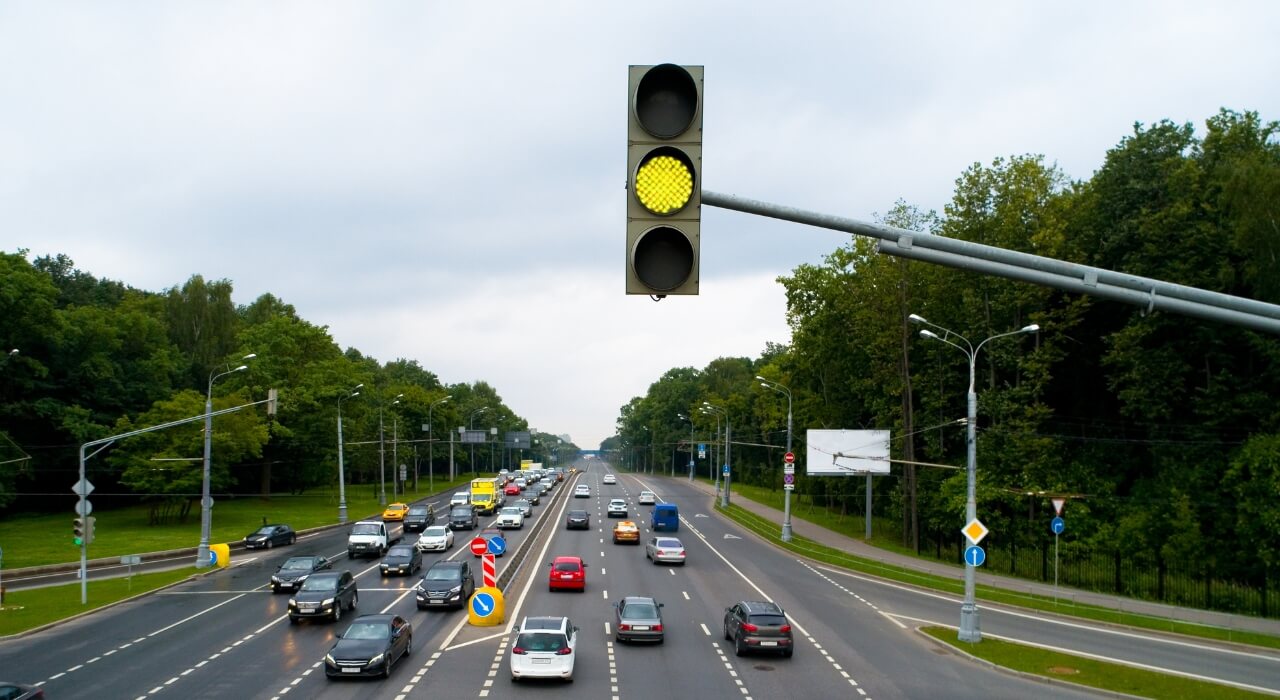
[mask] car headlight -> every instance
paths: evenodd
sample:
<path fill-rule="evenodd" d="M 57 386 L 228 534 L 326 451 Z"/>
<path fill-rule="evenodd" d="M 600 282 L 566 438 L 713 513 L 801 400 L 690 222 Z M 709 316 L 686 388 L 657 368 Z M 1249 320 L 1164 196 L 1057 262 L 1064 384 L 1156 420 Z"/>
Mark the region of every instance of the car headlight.
<path fill-rule="evenodd" d="M 331 653 L 327 653 L 324 658 L 325 662 L 331 665 L 337 666 L 335 659 L 332 657 Z"/>
<path fill-rule="evenodd" d="M 322 602 L 322 606 L 329 606 L 333 604 L 335 600 L 334 598 L 330 598 L 326 599 Z"/>
<path fill-rule="evenodd" d="M 450 589 L 449 593 L 458 593 L 462 590 L 462 586 L 458 585 Z"/>
<path fill-rule="evenodd" d="M 271 581 L 274 583 L 280 583 L 280 580 L 278 576 L 274 575 L 272 576 L 271 577 Z"/>
<path fill-rule="evenodd" d="M 384 657 L 384 653 L 379 653 L 370 660 L 367 665 L 375 665 L 382 661 Z"/>
<path fill-rule="evenodd" d="M 304 575 L 300 576 L 295 579 L 295 583 L 300 584 L 304 582 L 307 579 L 309 575 Z"/>
<path fill-rule="evenodd" d="M 296 599 L 291 597 L 288 601 L 288 605 L 291 607 L 296 607 Z"/>

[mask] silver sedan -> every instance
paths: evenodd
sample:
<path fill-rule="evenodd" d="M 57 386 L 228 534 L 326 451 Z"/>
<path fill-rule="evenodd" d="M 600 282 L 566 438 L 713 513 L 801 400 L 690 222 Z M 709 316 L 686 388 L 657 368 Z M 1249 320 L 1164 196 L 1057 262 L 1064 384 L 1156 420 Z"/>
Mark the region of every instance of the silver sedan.
<path fill-rule="evenodd" d="M 664 642 L 665 634 L 661 612 L 662 604 L 649 597 L 628 596 L 615 604 L 615 638 L 618 642 L 641 641 L 654 641 L 660 644 Z"/>
<path fill-rule="evenodd" d="M 686 561 L 686 551 L 680 540 L 669 536 L 658 536 L 650 539 L 646 544 L 646 557 L 656 564 L 661 562 L 674 563 L 684 565 Z"/>

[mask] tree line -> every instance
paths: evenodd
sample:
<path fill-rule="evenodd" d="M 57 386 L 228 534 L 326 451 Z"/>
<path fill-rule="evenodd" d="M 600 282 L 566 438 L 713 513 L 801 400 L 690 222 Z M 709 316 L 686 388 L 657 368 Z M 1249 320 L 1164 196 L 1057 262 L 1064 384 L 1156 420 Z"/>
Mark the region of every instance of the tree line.
<path fill-rule="evenodd" d="M 203 414 L 211 379 L 214 411 L 263 400 L 271 388 L 279 391 L 278 413 L 271 417 L 260 407 L 217 416 L 212 434 L 211 489 L 218 494 L 269 496 L 274 493 L 337 486 L 337 415 L 340 397 L 345 436 L 345 474 L 349 484 L 376 483 L 379 477 L 379 419 L 385 429 L 387 480 L 393 479 L 392 439 L 399 437 L 399 460 L 414 474 L 448 474 L 449 441 L 459 425 L 498 429 L 499 442 L 507 431 L 528 431 L 528 422 L 505 404 L 495 388 L 485 382 L 447 384 L 413 360 L 378 361 L 354 348 L 342 350 L 324 327 L 307 322 L 292 306 L 268 293 L 240 307 L 233 303 L 231 280 L 206 281 L 200 274 L 158 294 L 79 271 L 65 254 L 28 260 L 27 250 L 0 254 L 0 420 L 0 515 L 68 507 L 78 472 L 79 446 L 89 441 Z M 153 521 L 184 518 L 198 506 L 202 482 L 203 420 L 117 442 L 86 463 L 95 506 L 150 502 Z M 453 461 L 460 472 L 497 470 L 509 456 L 500 444 L 475 450 L 454 449 Z M 565 460 L 578 448 L 537 432 L 532 453 L 545 460 L 553 449 Z M 434 442 L 434 462 L 428 462 L 428 437 Z"/>
<path fill-rule="evenodd" d="M 976 363 L 979 516 L 993 533 L 984 545 L 1003 553 L 1046 551 L 1053 497 L 1067 498 L 1064 555 L 1115 562 L 1097 587 L 1125 591 L 1121 563 L 1141 561 L 1157 573 L 1149 595 L 1168 600 L 1171 572 L 1209 587 L 1200 604 L 1275 613 L 1268 601 L 1280 560 L 1280 339 L 1255 332 L 879 254 L 869 240 L 852 238 L 816 264 L 803 264 L 778 280 L 786 291 L 790 344 L 768 346 L 759 358 L 719 358 L 701 369 L 673 368 L 621 409 L 617 434 L 607 445 L 625 458 L 683 469 L 691 419 L 699 441 L 715 437 L 716 417 L 698 410 L 704 400 L 727 410 L 733 423 L 735 481 L 780 489 L 787 399 L 759 384 L 757 374 L 788 387 L 794 398 L 799 495 L 835 509 L 858 509 L 863 479 L 804 478 L 805 428 L 891 429 L 892 474 L 875 482 L 877 517 L 893 522 L 902 546 L 958 560 L 965 501 L 965 471 L 910 464 L 964 465 L 968 357 L 953 347 L 920 335 L 912 313 L 974 342 L 1036 323 L 1039 333 L 1002 338 L 983 346 Z M 1280 124 L 1253 113 L 1223 110 L 1206 120 L 1201 136 L 1190 123 L 1135 124 L 1089 179 L 1073 180 L 1041 155 L 1000 158 L 964 170 L 942 215 L 901 201 L 876 219 L 881 223 L 1280 304 Z M 1245 586 L 1253 603 L 1213 600 L 1213 582 Z"/>

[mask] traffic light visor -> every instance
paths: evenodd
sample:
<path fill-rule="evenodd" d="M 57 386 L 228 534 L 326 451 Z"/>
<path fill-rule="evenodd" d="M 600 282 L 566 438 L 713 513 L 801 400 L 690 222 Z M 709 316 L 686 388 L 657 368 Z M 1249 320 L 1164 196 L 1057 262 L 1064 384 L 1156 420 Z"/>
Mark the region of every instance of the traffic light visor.
<path fill-rule="evenodd" d="M 680 149 L 661 147 L 646 154 L 639 164 L 634 181 L 635 196 L 642 206 L 651 213 L 664 216 L 677 213 L 687 205 L 693 194 L 696 174 L 688 155 Z"/>
<path fill-rule="evenodd" d="M 633 267 L 637 278 L 648 288 L 659 291 L 673 290 L 685 283 L 692 272 L 694 263 L 694 251 L 692 243 L 684 233 L 672 227 L 658 226 L 644 232 L 636 241 L 632 255 Z"/>
<path fill-rule="evenodd" d="M 699 100 L 696 82 L 685 68 L 672 64 L 661 64 L 649 69 L 639 81 L 633 103 L 637 123 L 649 134 L 660 139 L 669 139 L 680 135 L 690 127 L 697 114 Z"/>

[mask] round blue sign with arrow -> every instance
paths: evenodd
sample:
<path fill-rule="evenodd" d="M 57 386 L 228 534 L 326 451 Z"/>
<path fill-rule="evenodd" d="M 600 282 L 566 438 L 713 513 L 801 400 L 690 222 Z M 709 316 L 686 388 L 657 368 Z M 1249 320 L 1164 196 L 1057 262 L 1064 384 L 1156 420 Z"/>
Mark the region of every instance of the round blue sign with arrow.
<path fill-rule="evenodd" d="M 1065 529 L 1065 523 L 1062 517 L 1054 517 L 1051 522 L 1051 529 L 1054 534 L 1057 535 L 1061 534 Z"/>
<path fill-rule="evenodd" d="M 722 474 L 727 475 L 731 474 L 730 473 L 730 468 L 727 464 L 722 466 Z"/>
<path fill-rule="evenodd" d="M 507 546 L 505 539 L 499 536 L 495 536 L 488 539 L 488 551 L 496 556 L 503 555 Z"/>
<path fill-rule="evenodd" d="M 494 598 L 491 594 L 483 591 L 478 591 L 472 596 L 471 603 L 472 612 L 477 616 L 482 617 L 487 617 L 495 611 L 496 607 Z"/>
<path fill-rule="evenodd" d="M 977 567 L 982 565 L 985 560 L 985 552 L 979 545 L 972 545 L 965 549 L 964 556 L 965 562 L 969 565 Z"/>

